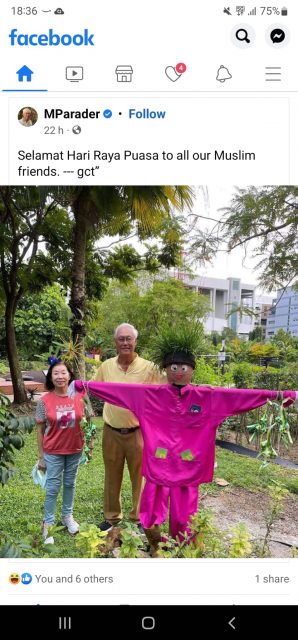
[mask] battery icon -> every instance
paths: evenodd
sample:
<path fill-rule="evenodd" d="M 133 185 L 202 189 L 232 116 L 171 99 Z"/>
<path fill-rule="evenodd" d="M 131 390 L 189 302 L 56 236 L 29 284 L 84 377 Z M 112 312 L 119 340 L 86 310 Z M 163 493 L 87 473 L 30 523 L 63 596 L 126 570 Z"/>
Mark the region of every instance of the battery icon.
<path fill-rule="evenodd" d="M 286 7 L 283 7 L 281 10 L 281 14 L 282 16 L 286 16 L 288 15 L 288 11 Z"/>

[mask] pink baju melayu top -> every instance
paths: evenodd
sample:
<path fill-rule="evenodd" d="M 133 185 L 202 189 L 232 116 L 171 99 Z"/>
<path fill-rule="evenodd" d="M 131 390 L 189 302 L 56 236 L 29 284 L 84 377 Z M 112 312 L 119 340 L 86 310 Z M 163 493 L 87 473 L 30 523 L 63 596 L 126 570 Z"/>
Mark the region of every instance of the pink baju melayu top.
<path fill-rule="evenodd" d="M 158 485 L 179 486 L 197 485 L 212 481 L 214 464 L 216 429 L 227 417 L 254 409 L 277 397 L 277 391 L 268 390 L 213 388 L 188 385 L 181 388 L 169 384 L 159 385 L 150 385 L 86 382 L 85 386 L 93 394 L 108 402 L 130 410 L 138 417 L 144 440 L 143 465 L 143 475 L 149 481 Z M 283 398 L 288 400 L 287 406 L 296 400 L 296 391 L 282 391 Z M 75 389 L 82 391 L 82 383 L 79 381 L 75 381 Z"/>

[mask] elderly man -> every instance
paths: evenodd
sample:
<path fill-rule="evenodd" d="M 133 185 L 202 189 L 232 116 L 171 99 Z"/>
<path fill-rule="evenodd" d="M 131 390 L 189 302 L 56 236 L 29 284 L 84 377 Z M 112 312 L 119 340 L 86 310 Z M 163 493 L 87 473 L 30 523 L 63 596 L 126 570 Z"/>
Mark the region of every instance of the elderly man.
<path fill-rule="evenodd" d="M 103 412 L 104 425 L 103 432 L 103 456 L 105 468 L 104 499 L 104 514 L 105 520 L 99 526 L 102 531 L 107 531 L 120 522 L 123 516 L 121 506 L 121 488 L 125 461 L 127 462 L 132 488 L 132 508 L 129 515 L 130 520 L 139 525 L 139 514 L 142 485 L 142 462 L 143 440 L 138 419 L 128 410 L 106 403 Z M 132 325 L 124 323 L 117 327 L 114 334 L 117 356 L 107 360 L 99 367 L 95 380 L 101 382 L 133 383 L 142 384 L 159 384 L 166 381 L 155 365 L 151 362 L 140 357 L 135 351 L 138 333 Z"/>
<path fill-rule="evenodd" d="M 27 107 L 22 110 L 22 116 L 20 120 L 19 119 L 20 124 L 21 124 L 26 127 L 33 126 L 32 115 L 32 110 L 28 107 Z"/>

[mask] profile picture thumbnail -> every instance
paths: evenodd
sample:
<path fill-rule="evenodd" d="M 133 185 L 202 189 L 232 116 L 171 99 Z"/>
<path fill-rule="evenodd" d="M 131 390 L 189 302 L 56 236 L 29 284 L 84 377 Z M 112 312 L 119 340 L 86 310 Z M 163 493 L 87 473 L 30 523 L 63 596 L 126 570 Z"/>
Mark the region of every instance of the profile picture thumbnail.
<path fill-rule="evenodd" d="M 21 109 L 18 113 L 18 120 L 21 125 L 25 127 L 30 127 L 35 125 L 38 119 L 38 115 L 37 111 L 33 108 L 29 106 L 26 106 Z"/>

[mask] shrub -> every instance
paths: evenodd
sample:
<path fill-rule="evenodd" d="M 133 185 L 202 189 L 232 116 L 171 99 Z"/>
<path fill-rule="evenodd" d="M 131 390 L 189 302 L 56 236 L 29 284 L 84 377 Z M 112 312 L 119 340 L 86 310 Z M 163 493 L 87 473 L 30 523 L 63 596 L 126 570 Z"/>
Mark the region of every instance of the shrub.
<path fill-rule="evenodd" d="M 8 363 L 4 361 L 0 361 L 0 376 L 1 376 L 5 374 L 9 373 L 9 368 Z"/>
<path fill-rule="evenodd" d="M 254 388 L 255 375 L 253 367 L 249 363 L 241 362 L 241 363 L 234 365 L 232 370 L 233 374 L 234 383 L 237 388 Z"/>
<path fill-rule="evenodd" d="M 98 417 L 102 416 L 103 410 L 104 401 L 101 400 L 90 394 L 89 398 L 95 416 Z"/>
<path fill-rule="evenodd" d="M 255 388 L 264 389 L 271 389 L 269 390 L 279 389 L 280 385 L 280 374 L 278 373 L 272 372 L 265 369 L 265 370 L 258 372 L 255 376 L 255 385 L 254 383 Z"/>
<path fill-rule="evenodd" d="M 191 381 L 195 384 L 209 384 L 213 386 L 220 386 L 222 383 L 222 378 L 220 374 L 215 372 L 212 366 L 205 362 L 204 358 L 199 358 L 196 363 L 196 367 Z"/>
<path fill-rule="evenodd" d="M 298 366 L 297 362 L 289 364 L 280 371 L 280 381 L 281 389 L 298 389 Z"/>
<path fill-rule="evenodd" d="M 24 431 L 31 432 L 35 423 L 34 418 L 24 417 L 17 417 L 11 409 L 11 404 L 9 399 L 4 395 L 0 393 L 0 484 L 5 485 L 14 474 L 15 472 L 13 467 L 15 450 L 21 449 L 24 445 L 24 439 L 23 435 Z"/>

